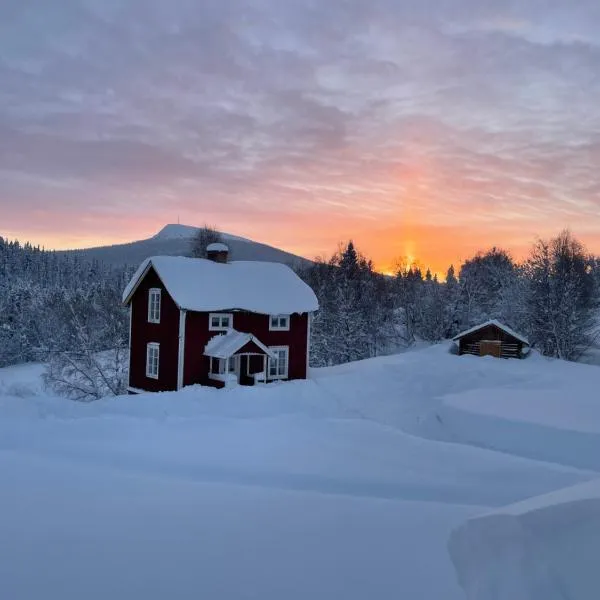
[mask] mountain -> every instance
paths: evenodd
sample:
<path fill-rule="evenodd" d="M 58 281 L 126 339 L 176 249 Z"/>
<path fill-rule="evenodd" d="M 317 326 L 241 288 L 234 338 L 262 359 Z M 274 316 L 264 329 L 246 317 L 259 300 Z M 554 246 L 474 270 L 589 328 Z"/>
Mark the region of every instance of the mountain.
<path fill-rule="evenodd" d="M 155 235 L 147 239 L 121 244 L 83 249 L 60 251 L 59 254 L 76 254 L 87 260 L 97 260 L 108 265 L 118 266 L 129 265 L 136 266 L 149 256 L 164 255 L 176 256 L 181 255 L 189 255 L 192 240 L 199 228 L 187 225 L 173 224 L 168 224 Z M 311 263 L 307 259 L 271 246 L 248 239 L 222 232 L 222 236 L 230 249 L 232 260 L 246 260 L 276 262 L 297 266 Z"/>

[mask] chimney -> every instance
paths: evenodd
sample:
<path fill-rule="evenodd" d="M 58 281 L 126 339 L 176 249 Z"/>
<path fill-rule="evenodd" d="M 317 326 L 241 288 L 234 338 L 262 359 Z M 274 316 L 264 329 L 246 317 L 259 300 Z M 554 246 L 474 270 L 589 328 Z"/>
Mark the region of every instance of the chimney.
<path fill-rule="evenodd" d="M 228 246 L 222 243 L 211 243 L 206 247 L 207 258 L 211 261 L 224 264 L 228 262 L 228 258 L 229 250 Z"/>

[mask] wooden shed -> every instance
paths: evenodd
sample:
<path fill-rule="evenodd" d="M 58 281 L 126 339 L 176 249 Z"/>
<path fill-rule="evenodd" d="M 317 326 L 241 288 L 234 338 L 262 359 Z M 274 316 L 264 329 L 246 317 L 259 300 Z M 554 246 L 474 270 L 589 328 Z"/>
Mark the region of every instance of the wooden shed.
<path fill-rule="evenodd" d="M 468 354 L 479 356 L 491 356 L 499 358 L 522 358 L 524 348 L 529 346 L 528 340 L 522 335 L 496 320 L 491 320 L 458 334 L 453 340 L 459 344 L 459 355 Z"/>

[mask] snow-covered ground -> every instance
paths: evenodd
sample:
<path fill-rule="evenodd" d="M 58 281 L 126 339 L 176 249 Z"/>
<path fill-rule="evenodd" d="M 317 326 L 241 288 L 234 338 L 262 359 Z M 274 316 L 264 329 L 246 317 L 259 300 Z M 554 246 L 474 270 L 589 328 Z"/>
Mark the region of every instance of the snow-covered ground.
<path fill-rule="evenodd" d="M 247 599 L 314 598 L 464 598 L 447 547 L 448 538 L 461 536 L 459 558 L 452 554 L 465 589 L 472 590 L 473 536 L 462 533 L 502 507 L 600 478 L 599 368 L 532 357 L 524 362 L 452 356 L 443 346 L 316 371 L 311 381 L 218 391 L 196 387 L 177 393 L 130 396 L 83 405 L 48 396 L 40 384 L 41 367 L 34 365 L 0 370 L 0 597 L 16 600 L 126 597 L 131 599 L 194 598 Z M 484 527 L 475 544 L 493 544 L 498 528 Z"/>
<path fill-rule="evenodd" d="M 597 600 L 600 588 L 600 571 L 597 566 L 600 553 L 600 479 L 515 504 L 469 521 L 452 533 L 449 546 L 452 557 L 469 600 Z"/>

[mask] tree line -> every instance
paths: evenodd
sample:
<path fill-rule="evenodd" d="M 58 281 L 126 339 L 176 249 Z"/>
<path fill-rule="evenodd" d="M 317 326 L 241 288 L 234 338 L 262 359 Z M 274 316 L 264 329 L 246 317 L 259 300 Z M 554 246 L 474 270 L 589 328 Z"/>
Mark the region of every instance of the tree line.
<path fill-rule="evenodd" d="M 318 260 L 298 273 L 316 291 L 321 307 L 313 322 L 312 358 L 315 366 L 327 366 L 388 353 L 417 341 L 436 342 L 451 338 L 460 332 L 490 319 L 497 319 L 528 336 L 531 344 L 546 356 L 578 361 L 598 337 L 600 301 L 600 262 L 568 230 L 551 239 L 536 241 L 526 259 L 519 263 L 506 250 L 495 248 L 481 252 L 464 262 L 457 273 L 453 266 L 449 266 L 443 282 L 428 269 L 424 273 L 418 266 L 400 262 L 394 276 L 388 277 L 376 272 L 371 261 L 357 250 L 351 241 L 346 244 L 327 261 Z"/>
<path fill-rule="evenodd" d="M 314 290 L 321 305 L 313 320 L 311 362 L 313 366 L 334 365 L 390 353 L 418 342 L 439 342 L 492 317 L 525 334 L 543 355 L 577 361 L 596 339 L 600 306 L 600 261 L 566 230 L 550 240 L 538 240 L 525 260 L 517 263 L 507 251 L 497 248 L 481 252 L 464 262 L 457 271 L 450 265 L 443 280 L 413 264 L 400 261 L 393 277 L 376 272 L 372 261 L 358 250 L 352 241 L 342 244 L 329 260 L 320 259 L 296 271 Z M 46 381 L 56 391 L 81 401 L 124 391 L 126 383 L 128 328 L 127 310 L 121 304 L 121 293 L 133 273 L 133 267 L 109 267 L 98 262 L 85 260 L 75 253 L 58 253 L 0 238 L 0 366 L 36 361 L 47 362 Z M 190 255 L 201 257 L 207 244 L 221 239 L 215 229 L 204 227 L 190 246 Z"/>
<path fill-rule="evenodd" d="M 79 400 L 124 391 L 126 362 L 124 352 L 128 345 L 128 325 L 127 312 L 121 304 L 121 293 L 133 272 L 131 267 L 113 268 L 96 261 L 86 261 L 75 253 L 58 253 L 15 241 L 7 241 L 0 237 L 0 367 L 34 361 L 42 361 L 48 365 L 46 376 L 48 383 L 58 391 Z M 108 372 L 113 372 L 114 377 L 109 377 Z"/>

